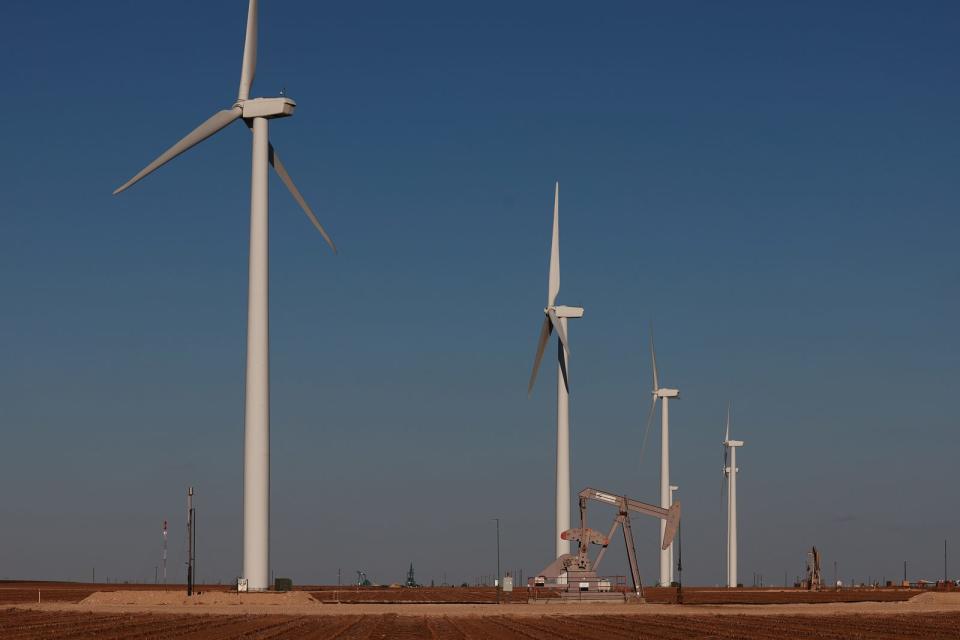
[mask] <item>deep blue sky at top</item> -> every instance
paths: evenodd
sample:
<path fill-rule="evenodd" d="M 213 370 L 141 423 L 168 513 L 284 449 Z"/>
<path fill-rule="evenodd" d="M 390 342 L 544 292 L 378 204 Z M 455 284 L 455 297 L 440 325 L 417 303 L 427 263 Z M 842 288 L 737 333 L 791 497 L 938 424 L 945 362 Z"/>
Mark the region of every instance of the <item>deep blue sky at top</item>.
<path fill-rule="evenodd" d="M 275 178 L 271 183 L 273 567 L 298 581 L 334 581 L 337 568 L 397 581 L 412 560 L 421 579 L 470 580 L 493 571 L 493 516 L 503 518 L 504 565 L 532 573 L 550 560 L 553 519 L 554 377 L 548 366 L 532 398 L 524 394 L 546 291 L 553 182 L 561 181 L 561 303 L 584 305 L 587 316 L 571 324 L 574 489 L 590 484 L 654 501 L 657 495 L 657 430 L 638 459 L 651 381 L 646 326 L 654 321 L 662 380 L 683 393 L 671 410 L 673 476 L 685 506 L 684 559 L 690 581 L 715 583 L 721 567 L 720 444 L 724 407 L 732 399 L 740 438 L 741 576 L 798 574 L 808 545 L 817 544 L 845 577 L 896 576 L 907 558 L 913 578 L 939 576 L 942 539 L 960 539 L 955 483 L 960 373 L 958 231 L 960 108 L 960 8 L 953 2 L 750 3 L 332 3 L 263 0 L 255 96 L 286 92 L 299 103 L 295 117 L 272 124 L 271 139 L 342 252 L 334 258 Z M 245 328 L 250 135 L 236 124 L 116 198 L 110 191 L 236 95 L 246 12 L 244 0 L 137 2 L 14 2 L 5 2 L 0 23 L 0 96 L 4 105 L 0 171 L 0 577 L 53 578 L 150 578 L 158 558 L 160 522 L 170 519 L 172 559 L 181 562 L 184 488 L 198 486 L 202 579 L 230 579 L 240 571 L 243 357 Z M 656 524 L 637 521 L 644 577 L 654 578 Z M 619 547 L 609 561 L 625 572 Z"/>

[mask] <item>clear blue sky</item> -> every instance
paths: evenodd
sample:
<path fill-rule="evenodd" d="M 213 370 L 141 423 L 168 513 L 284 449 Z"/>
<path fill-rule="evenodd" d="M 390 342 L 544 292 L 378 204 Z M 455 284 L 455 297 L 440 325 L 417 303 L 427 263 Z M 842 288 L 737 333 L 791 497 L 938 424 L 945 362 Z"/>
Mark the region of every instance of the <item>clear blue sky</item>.
<path fill-rule="evenodd" d="M 299 102 L 295 118 L 276 122 L 271 135 L 295 179 L 342 250 L 334 258 L 275 178 L 271 184 L 273 567 L 298 582 L 331 582 L 360 568 L 381 582 L 400 580 L 412 560 L 420 580 L 469 580 L 495 571 L 494 516 L 503 518 L 503 567 L 537 571 L 552 553 L 555 391 L 549 370 L 529 400 L 525 389 L 546 293 L 553 182 L 561 181 L 562 303 L 584 305 L 587 315 L 571 325 L 573 490 L 590 484 L 654 502 L 658 494 L 657 433 L 638 460 L 651 382 L 645 328 L 655 322 L 662 380 L 683 393 L 672 408 L 672 472 L 683 502 L 686 580 L 715 584 L 722 568 L 721 442 L 724 407 L 732 399 L 740 450 L 741 578 L 796 576 L 812 543 L 848 578 L 897 577 L 906 558 L 913 578 L 941 575 L 943 538 L 954 540 L 953 575 L 960 573 L 960 518 L 956 494 L 960 365 L 958 266 L 960 7 L 955 3 L 484 3 L 469 9 L 449 3 L 327 3 L 263 0 L 255 96 L 286 92 Z M 230 580 L 240 572 L 243 378 L 249 200 L 249 134 L 237 124 L 115 198 L 112 189 L 237 94 L 246 1 L 41 2 L 8 1 L 0 27 L 4 153 L 0 158 L 0 577 L 69 578 L 153 579 L 164 518 L 171 522 L 171 564 L 182 575 L 185 487 L 197 486 L 200 578 Z M 656 578 L 656 524 L 637 521 L 643 577 Z M 619 542 L 607 567 L 627 573 Z"/>

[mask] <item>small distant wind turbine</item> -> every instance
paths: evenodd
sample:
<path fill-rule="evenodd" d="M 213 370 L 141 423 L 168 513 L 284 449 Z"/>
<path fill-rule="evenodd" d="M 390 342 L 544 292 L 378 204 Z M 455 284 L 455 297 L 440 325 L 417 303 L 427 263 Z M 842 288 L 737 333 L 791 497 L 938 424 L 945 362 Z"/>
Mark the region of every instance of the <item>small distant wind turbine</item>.
<path fill-rule="evenodd" d="M 736 448 L 743 446 L 745 441 L 734 440 L 730 439 L 730 408 L 728 404 L 724 446 L 725 458 L 723 470 L 724 475 L 727 479 L 727 492 L 728 496 L 727 509 L 727 587 L 737 587 L 737 510 L 736 487 L 736 475 L 738 471 L 736 464 Z"/>
<path fill-rule="evenodd" d="M 567 328 L 567 318 L 581 318 L 584 313 L 584 308 L 555 305 L 560 286 L 558 204 L 560 185 L 556 182 L 551 251 L 548 286 L 548 299 L 532 371 L 528 386 L 528 395 L 532 392 L 547 343 L 552 332 L 556 330 L 558 337 L 558 363 L 557 427 L 556 492 L 556 525 L 555 540 L 557 557 L 570 553 L 570 542 L 562 539 L 560 535 L 570 527 L 570 506 L 571 502 L 569 464 L 569 348 Z"/>
<path fill-rule="evenodd" d="M 669 465 L 669 398 L 679 398 L 679 390 L 668 388 L 660 388 L 659 383 L 652 328 L 650 334 L 650 345 L 653 379 L 652 400 L 645 429 L 644 442 L 644 448 L 658 399 L 662 401 L 661 445 L 660 507 L 667 509 L 671 503 L 670 492 Z M 672 550 L 672 542 L 668 549 L 660 549 L 660 563 L 659 586 L 670 586 Z M 660 537 L 658 541 L 663 539 L 666 523 L 661 520 L 660 525 Z"/>
<path fill-rule="evenodd" d="M 249 591 L 269 589 L 269 384 L 268 280 L 268 167 L 272 165 L 284 184 L 315 227 L 336 253 L 336 247 L 291 179 L 268 137 L 268 119 L 292 116 L 296 103 L 288 97 L 249 98 L 257 60 L 258 20 L 258 1 L 250 0 L 249 5 L 238 98 L 229 109 L 219 111 L 162 154 L 113 193 L 118 194 L 179 155 L 241 118 L 253 132 L 251 195 L 251 215 L 246 378 L 244 469 L 244 526 L 243 577 L 247 579 Z"/>

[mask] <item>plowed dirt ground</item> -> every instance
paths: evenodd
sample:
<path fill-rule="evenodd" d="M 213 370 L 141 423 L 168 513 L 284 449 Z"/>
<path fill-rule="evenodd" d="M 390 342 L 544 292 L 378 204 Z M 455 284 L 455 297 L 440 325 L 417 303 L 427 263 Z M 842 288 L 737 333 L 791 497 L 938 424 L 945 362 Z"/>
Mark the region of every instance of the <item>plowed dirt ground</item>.
<path fill-rule="evenodd" d="M 341 605 L 329 603 L 330 594 L 337 598 L 336 588 L 308 587 L 286 594 L 238 594 L 220 586 L 199 587 L 200 597 L 186 598 L 178 585 L 161 592 L 156 585 L 87 585 L 72 583 L 7 583 L 0 585 L 0 609 L 0 640 L 69 639 L 171 638 L 187 640 L 297 638 L 319 639 L 336 638 L 525 639 L 736 638 L 767 640 L 865 638 L 960 638 L 960 593 L 923 593 L 894 589 L 810 593 L 797 590 L 723 589 L 695 588 L 685 590 L 685 606 L 670 605 L 676 590 L 647 589 L 648 604 L 598 603 L 561 603 L 557 597 L 526 605 L 526 589 L 516 591 L 517 600 L 497 606 L 492 588 L 346 589 L 340 592 Z"/>
<path fill-rule="evenodd" d="M 77 613 L 6 609 L 0 611 L 0 638 L 7 640 L 137 638 L 141 640 L 174 638 L 184 640 L 299 638 L 314 640 L 391 638 L 396 639 L 507 639 L 511 638 L 599 640 L 648 638 L 679 639 L 734 638 L 771 640 L 873 638 L 882 639 L 926 638 L 957 638 L 960 633 L 960 614 L 797 616 L 633 615 L 550 615 L 517 617 L 508 615 L 460 617 L 454 616 L 356 615 L 310 616 L 259 615 L 235 616 Z"/>
<path fill-rule="evenodd" d="M 684 588 L 684 604 L 788 604 L 842 602 L 887 602 L 904 601 L 922 592 L 916 590 L 894 588 L 888 589 L 848 589 L 837 591 L 812 592 L 796 589 L 721 589 L 705 587 Z M 369 587 L 297 586 L 295 590 L 309 592 L 314 599 L 321 602 L 364 603 L 465 603 L 488 604 L 496 602 L 497 595 L 494 587 L 432 587 L 410 588 Z M 146 591 L 163 590 L 163 586 L 148 584 L 96 584 L 61 582 L 24 582 L 0 581 L 0 604 L 36 603 L 39 593 L 41 602 L 80 602 L 95 592 Z M 647 587 L 644 593 L 648 603 L 667 604 L 676 602 L 676 588 Z M 526 602 L 530 594 L 526 588 L 518 588 L 511 593 L 501 593 L 502 601 L 517 603 Z M 224 585 L 197 585 L 196 590 L 200 592 L 219 592 L 232 591 L 231 587 Z M 556 598 L 557 594 L 550 590 L 539 589 L 536 593 L 538 599 Z M 183 594 L 186 586 L 170 584 L 165 590 Z"/>

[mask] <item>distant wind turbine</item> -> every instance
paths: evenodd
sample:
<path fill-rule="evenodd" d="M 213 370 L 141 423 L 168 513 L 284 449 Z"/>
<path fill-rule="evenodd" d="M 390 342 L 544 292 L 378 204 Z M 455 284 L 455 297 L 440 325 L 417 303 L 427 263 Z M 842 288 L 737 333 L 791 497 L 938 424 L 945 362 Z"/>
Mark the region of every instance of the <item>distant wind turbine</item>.
<path fill-rule="evenodd" d="M 645 449 L 646 435 L 649 430 L 658 400 L 662 400 L 661 446 L 660 506 L 665 509 L 670 507 L 669 440 L 669 398 L 679 398 L 679 389 L 661 388 L 659 384 L 652 327 L 650 333 L 650 348 L 653 378 L 652 401 L 648 415 L 643 444 Z M 671 576 L 672 543 L 667 549 L 660 549 L 660 561 L 659 586 L 670 586 Z M 660 540 L 664 539 L 666 521 L 660 521 Z"/>
<path fill-rule="evenodd" d="M 744 445 L 744 441 L 732 440 L 730 436 L 730 407 L 728 403 L 725 437 L 723 442 L 725 455 L 723 473 L 727 480 L 727 583 L 727 587 L 737 587 L 738 583 L 737 572 L 737 510 L 736 477 L 738 470 L 736 463 L 736 449 Z"/>
<path fill-rule="evenodd" d="M 557 557 L 570 553 L 570 542 L 562 539 L 560 535 L 570 527 L 570 518 L 569 423 L 569 346 L 567 328 L 567 318 L 581 318 L 584 313 L 584 308 L 555 305 L 560 285 L 558 204 L 560 184 L 556 183 L 551 252 L 548 285 L 548 298 L 532 371 L 528 386 L 528 395 L 532 392 L 546 345 L 552 332 L 556 330 L 558 337 L 558 364 L 556 483 L 556 523 L 555 540 Z"/>
<path fill-rule="evenodd" d="M 288 97 L 249 98 L 257 61 L 258 1 L 250 0 L 249 4 L 241 74 L 237 101 L 228 109 L 219 111 L 162 154 L 113 193 L 120 193 L 174 158 L 241 118 L 252 131 L 251 226 L 250 237 L 248 317 L 247 332 L 244 467 L 244 514 L 243 577 L 247 579 L 249 590 L 261 591 L 269 588 L 269 352 L 268 303 L 268 166 L 272 165 L 287 189 L 335 253 L 336 247 L 291 179 L 268 137 L 268 120 L 293 115 L 296 103 Z"/>

